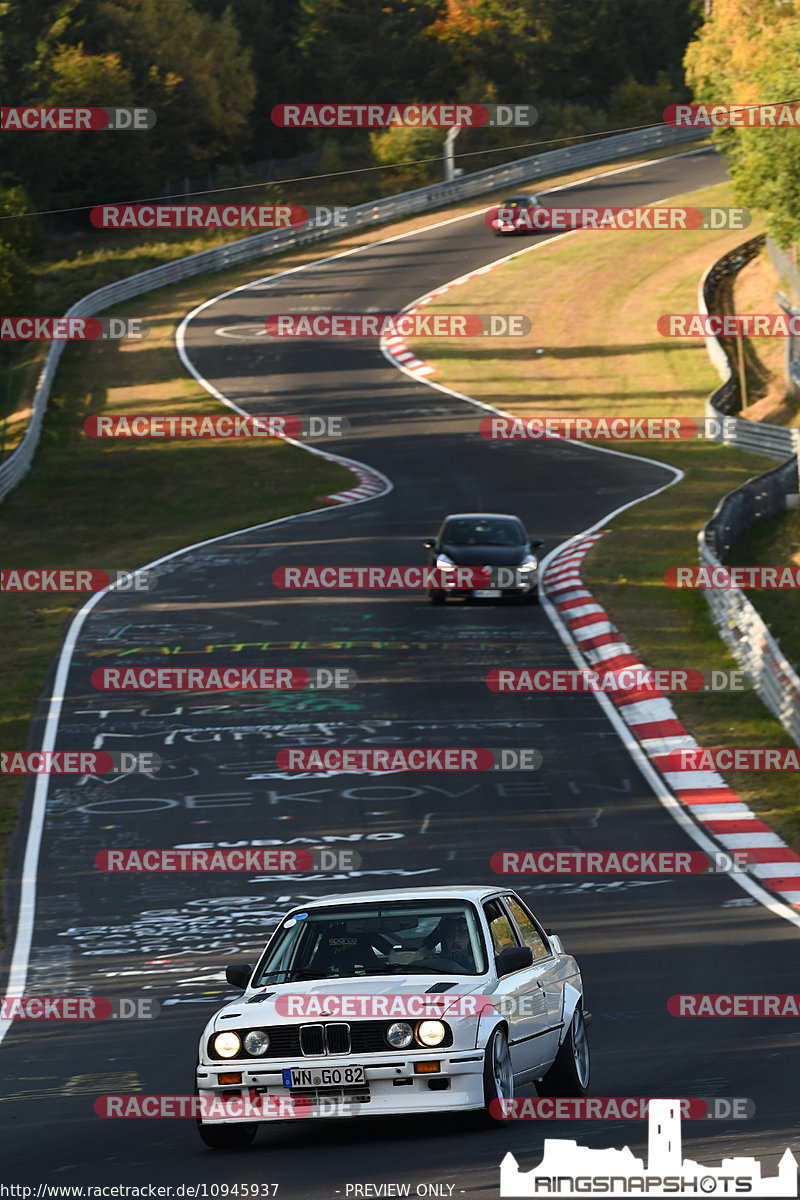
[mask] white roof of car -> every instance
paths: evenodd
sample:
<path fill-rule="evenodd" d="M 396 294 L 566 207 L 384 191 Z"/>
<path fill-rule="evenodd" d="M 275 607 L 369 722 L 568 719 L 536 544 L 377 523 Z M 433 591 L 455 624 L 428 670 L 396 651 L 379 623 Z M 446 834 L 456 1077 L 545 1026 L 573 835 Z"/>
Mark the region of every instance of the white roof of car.
<path fill-rule="evenodd" d="M 445 886 L 378 890 L 325 897 L 292 907 L 307 909 L 313 909 L 321 907 L 380 902 L 418 900 L 460 900 L 476 902 L 492 894 L 510 890 L 497 885 L 485 885 L 483 886 Z"/>

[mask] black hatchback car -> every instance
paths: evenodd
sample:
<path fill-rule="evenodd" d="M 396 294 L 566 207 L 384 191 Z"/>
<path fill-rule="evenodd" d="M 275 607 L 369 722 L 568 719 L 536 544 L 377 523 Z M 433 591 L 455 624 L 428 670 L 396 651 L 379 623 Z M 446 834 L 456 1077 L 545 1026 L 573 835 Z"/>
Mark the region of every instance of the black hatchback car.
<path fill-rule="evenodd" d="M 530 539 L 520 518 L 512 515 L 493 513 L 457 513 L 446 516 L 436 537 L 423 541 L 428 553 L 427 565 L 436 568 L 444 587 L 427 589 L 432 604 L 443 604 L 449 595 L 464 598 L 493 599 L 515 596 L 529 603 L 538 603 L 538 559 L 533 551 L 544 543 L 541 539 Z M 487 568 L 489 575 L 487 581 L 479 587 L 464 586 L 463 574 L 458 571 L 459 567 Z"/>

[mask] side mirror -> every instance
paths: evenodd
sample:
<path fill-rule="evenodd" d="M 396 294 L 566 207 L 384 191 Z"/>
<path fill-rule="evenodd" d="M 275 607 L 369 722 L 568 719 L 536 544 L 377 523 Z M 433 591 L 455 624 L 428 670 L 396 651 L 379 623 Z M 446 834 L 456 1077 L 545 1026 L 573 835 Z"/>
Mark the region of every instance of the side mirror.
<path fill-rule="evenodd" d="M 504 948 L 496 958 L 498 969 L 498 975 L 503 976 L 531 966 L 533 962 L 533 953 L 530 947 L 526 946 L 522 947 L 512 946 Z"/>
<path fill-rule="evenodd" d="M 253 967 L 248 964 L 234 964 L 226 967 L 225 974 L 227 982 L 237 989 L 244 991 L 247 987 L 251 976 L 253 972 Z"/>
<path fill-rule="evenodd" d="M 433 538 L 426 538 L 422 543 L 425 548 L 431 550 L 435 549 L 436 545 L 436 540 Z"/>
<path fill-rule="evenodd" d="M 540 547 L 544 544 L 544 540 L 539 538 L 535 539 L 531 539 L 530 543 L 531 547 L 536 548 Z"/>

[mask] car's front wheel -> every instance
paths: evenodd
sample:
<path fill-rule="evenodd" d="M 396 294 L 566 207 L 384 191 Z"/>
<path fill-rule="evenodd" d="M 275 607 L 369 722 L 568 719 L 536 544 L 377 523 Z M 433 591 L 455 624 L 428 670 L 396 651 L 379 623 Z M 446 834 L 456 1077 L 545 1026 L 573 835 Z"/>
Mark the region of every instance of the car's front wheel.
<path fill-rule="evenodd" d="M 588 1089 L 590 1074 L 590 1063 L 588 1039 L 583 1011 L 579 1005 L 575 1010 L 568 1032 L 549 1071 L 536 1085 L 539 1096 L 553 1096 L 580 1097 L 586 1095 Z"/>
<path fill-rule="evenodd" d="M 434 605 L 444 605 L 446 601 L 446 592 L 439 590 L 431 590 L 429 594 L 430 603 Z"/>
<path fill-rule="evenodd" d="M 514 1085 L 511 1055 L 505 1030 L 498 1027 L 493 1032 L 486 1047 L 483 1073 L 484 1117 L 493 1124 L 498 1120 L 491 1114 L 490 1107 L 492 1101 L 512 1100 L 514 1096 Z"/>

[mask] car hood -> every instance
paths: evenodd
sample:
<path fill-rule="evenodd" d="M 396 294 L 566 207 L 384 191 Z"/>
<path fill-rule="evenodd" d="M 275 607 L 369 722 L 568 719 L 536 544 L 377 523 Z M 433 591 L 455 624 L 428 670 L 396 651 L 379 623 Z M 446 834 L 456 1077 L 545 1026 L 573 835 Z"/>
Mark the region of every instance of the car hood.
<path fill-rule="evenodd" d="M 464 566 L 516 566 L 521 564 L 526 555 L 530 552 L 528 546 L 471 545 L 470 546 L 456 545 L 444 542 L 440 550 L 457 565 Z"/>
<path fill-rule="evenodd" d="M 415 996 L 421 994 L 442 995 L 444 1015 L 446 1015 L 447 1001 L 458 996 L 487 993 L 493 987 L 487 978 L 478 976 L 466 978 L 428 973 L 419 974 L 328 979 L 270 986 L 249 991 L 240 998 L 228 1003 L 213 1016 L 210 1028 L 212 1032 L 240 1028 L 245 1022 L 254 1026 L 283 1023 L 305 1023 L 310 1020 L 320 1020 L 320 1017 L 288 1017 L 277 1011 L 276 1002 L 281 995 L 318 996 L 324 1005 L 324 996 L 353 995 Z"/>

